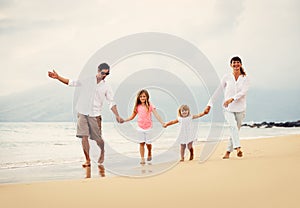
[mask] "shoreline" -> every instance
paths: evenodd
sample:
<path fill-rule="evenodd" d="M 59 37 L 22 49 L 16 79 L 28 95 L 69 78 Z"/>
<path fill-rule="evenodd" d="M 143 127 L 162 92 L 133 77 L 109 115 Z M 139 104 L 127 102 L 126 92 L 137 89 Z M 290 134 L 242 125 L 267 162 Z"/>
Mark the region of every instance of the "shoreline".
<path fill-rule="evenodd" d="M 97 167 L 97 163 L 93 161 L 89 173 L 85 168 L 81 168 L 81 164 L 85 161 L 78 160 L 70 163 L 56 164 L 46 165 L 30 166 L 7 168 L 0 169 L 0 185 L 5 184 L 16 184 L 39 183 L 57 181 L 57 182 L 67 180 L 86 180 L 89 178 L 99 178 L 104 177 L 102 172 L 100 175 Z M 206 143 L 218 143 L 216 146 L 222 145 L 222 143 L 228 144 L 226 139 L 222 139 L 221 141 L 217 140 L 199 140 L 193 144 L 196 151 L 196 156 L 194 160 L 199 160 L 199 156 L 203 145 Z M 125 177 L 134 178 L 155 177 L 156 174 L 152 175 L 148 175 L 144 176 L 139 174 L 134 176 L 120 175 L 115 173 L 116 168 L 108 169 L 104 167 L 105 171 L 105 177 Z M 274 138 L 283 137 L 300 136 L 300 134 L 287 134 L 289 135 L 268 136 L 241 138 L 241 145 L 244 141 L 267 140 L 271 140 Z M 16 175 L 16 177 L 3 181 L 3 179 L 7 174 Z M 132 165 L 128 168 L 139 169 L 143 169 L 137 162 L 136 165 Z M 171 166 L 177 166 L 177 161 L 172 161 L 172 165 L 168 165 L 167 170 Z M 152 165 L 157 166 L 164 164 L 164 162 L 157 162 Z M 30 177 L 29 173 L 34 173 L 36 172 L 40 175 Z M 209 157 L 208 161 L 212 158 L 216 151 L 212 151 L 212 156 Z M 145 170 L 147 170 L 147 163 L 144 167 Z M 54 173 L 50 177 L 49 173 Z M 187 149 L 185 153 L 188 153 Z M 222 158 L 221 154 L 219 158 Z"/>
<path fill-rule="evenodd" d="M 241 141 L 244 158 L 237 158 L 234 152 L 229 160 L 221 159 L 225 151 L 227 142 L 225 141 L 220 142 L 211 157 L 203 163 L 199 163 L 198 157 L 193 161 L 186 161 L 176 165 L 166 172 L 153 176 L 142 178 L 135 178 L 115 176 L 111 177 L 70 180 L 7 184 L 0 184 L 0 197 L 3 207 L 71 207 L 75 208 L 85 206 L 121 207 L 153 207 L 158 206 L 183 207 L 230 207 L 237 205 L 244 207 L 299 207 L 300 167 L 300 135 L 288 135 L 270 138 L 247 140 Z M 200 151 L 201 145 L 196 147 L 196 156 Z"/>

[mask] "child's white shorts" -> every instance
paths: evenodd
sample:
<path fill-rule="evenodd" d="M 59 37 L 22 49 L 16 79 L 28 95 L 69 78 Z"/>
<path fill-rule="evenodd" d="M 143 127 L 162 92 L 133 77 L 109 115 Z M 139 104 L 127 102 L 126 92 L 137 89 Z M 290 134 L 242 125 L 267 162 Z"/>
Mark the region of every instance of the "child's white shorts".
<path fill-rule="evenodd" d="M 150 144 L 152 143 L 151 136 L 151 128 L 147 129 L 143 129 L 139 127 L 137 127 L 137 133 L 138 131 L 137 139 L 139 143 L 143 143 L 145 142 L 146 144 Z"/>

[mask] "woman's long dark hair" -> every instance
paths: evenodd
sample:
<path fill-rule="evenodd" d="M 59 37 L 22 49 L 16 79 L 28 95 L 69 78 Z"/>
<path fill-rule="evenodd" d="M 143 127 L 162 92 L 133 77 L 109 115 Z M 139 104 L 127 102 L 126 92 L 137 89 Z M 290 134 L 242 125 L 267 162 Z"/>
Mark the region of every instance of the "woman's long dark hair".
<path fill-rule="evenodd" d="M 231 65 L 233 61 L 237 61 L 241 63 L 242 64 L 241 58 L 240 58 L 237 56 L 236 56 L 232 58 L 230 62 Z M 240 67 L 240 73 L 245 76 L 246 76 L 246 73 L 243 67 Z"/>

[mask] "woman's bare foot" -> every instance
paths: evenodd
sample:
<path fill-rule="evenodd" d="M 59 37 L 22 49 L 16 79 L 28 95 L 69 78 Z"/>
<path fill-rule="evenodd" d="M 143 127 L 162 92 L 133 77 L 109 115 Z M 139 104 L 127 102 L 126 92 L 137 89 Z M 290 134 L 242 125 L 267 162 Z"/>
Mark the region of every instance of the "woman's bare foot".
<path fill-rule="evenodd" d="M 226 151 L 225 156 L 224 154 L 223 159 L 229 159 L 230 153 L 229 151 Z"/>
<path fill-rule="evenodd" d="M 243 153 L 240 149 L 238 152 L 237 150 L 237 156 L 239 157 L 243 157 Z"/>
<path fill-rule="evenodd" d="M 239 146 L 237 149 L 236 147 L 237 155 L 238 157 L 242 157 L 243 156 L 243 152 L 239 149 L 241 148 Z"/>

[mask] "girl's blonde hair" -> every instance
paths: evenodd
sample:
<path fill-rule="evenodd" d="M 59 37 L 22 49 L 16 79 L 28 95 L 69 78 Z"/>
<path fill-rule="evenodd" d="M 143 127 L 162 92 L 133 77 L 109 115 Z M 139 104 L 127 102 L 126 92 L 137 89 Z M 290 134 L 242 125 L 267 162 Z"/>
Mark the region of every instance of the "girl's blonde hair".
<path fill-rule="evenodd" d="M 182 117 L 181 111 L 182 109 L 188 111 L 188 117 L 190 114 L 190 109 L 188 105 L 181 105 L 178 109 L 178 116 Z"/>
<path fill-rule="evenodd" d="M 138 105 L 142 104 L 139 98 L 143 93 L 146 95 L 146 99 L 147 98 L 145 103 L 146 105 L 147 110 L 149 111 L 150 104 L 149 99 L 150 97 L 148 91 L 144 89 L 140 90 L 137 94 L 134 108 L 134 112 L 138 113 L 137 112 L 137 109 Z"/>

